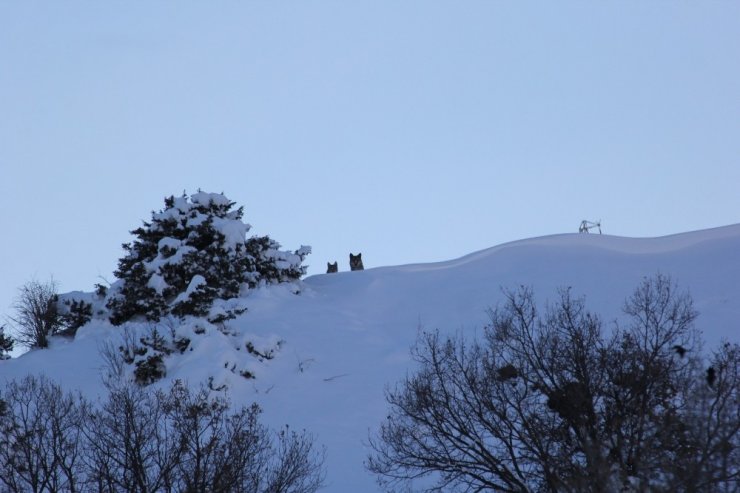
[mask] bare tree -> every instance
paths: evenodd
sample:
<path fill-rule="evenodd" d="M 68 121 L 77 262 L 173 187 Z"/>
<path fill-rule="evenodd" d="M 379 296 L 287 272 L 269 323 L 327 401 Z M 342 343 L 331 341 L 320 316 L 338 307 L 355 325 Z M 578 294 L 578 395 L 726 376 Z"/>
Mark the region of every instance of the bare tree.
<path fill-rule="evenodd" d="M 123 491 L 145 493 L 314 493 L 324 484 L 323 453 L 316 448 L 313 437 L 307 434 L 283 431 L 277 434 L 277 447 L 272 438 L 273 434 L 258 421 L 260 410 L 256 404 L 232 411 L 230 402 L 224 397 L 214 396 L 205 386 L 195 393 L 180 382 L 175 382 L 168 393 L 148 391 L 137 386 L 112 388 L 109 398 L 102 408 L 90 414 L 85 430 L 90 449 L 86 457 L 90 489 L 103 492 Z"/>
<path fill-rule="evenodd" d="M 33 280 L 19 288 L 19 293 L 14 305 L 15 315 L 9 317 L 10 322 L 14 325 L 17 341 L 28 348 L 47 348 L 49 343 L 49 337 L 60 331 L 63 327 L 63 320 L 58 310 L 57 303 L 58 299 L 56 283 L 52 280 L 45 282 Z"/>
<path fill-rule="evenodd" d="M 91 484 L 99 491 L 124 491 L 134 493 L 150 493 L 160 491 L 173 491 L 174 473 L 178 458 L 179 444 L 166 414 L 164 399 L 161 394 L 148 392 L 134 385 L 108 388 L 110 392 L 106 402 L 88 415 L 83 429 L 88 442 L 88 451 L 86 458 Z"/>
<path fill-rule="evenodd" d="M 267 464 L 265 487 L 258 491 L 266 493 L 312 493 L 319 490 L 324 484 L 325 474 L 322 466 L 325 456 L 325 450 L 316 448 L 314 437 L 305 431 L 298 432 L 291 430 L 286 426 L 275 434 L 276 445 L 274 441 L 269 441 L 271 453 L 267 457 Z"/>
<path fill-rule="evenodd" d="M 410 486 L 415 478 L 423 479 L 427 491 L 466 491 L 537 492 L 690 491 L 695 492 L 740 491 L 740 347 L 728 343 L 709 356 L 703 358 L 698 334 L 693 325 L 696 315 L 689 296 L 679 292 L 669 278 L 660 275 L 644 281 L 623 306 L 629 322 L 605 334 L 599 317 L 587 311 L 582 299 L 573 298 L 569 290 L 561 290 L 557 301 L 539 315 L 530 288 L 506 293 L 506 303 L 489 313 L 491 322 L 482 341 L 423 333 L 413 352 L 420 369 L 387 392 L 390 414 L 370 442 L 373 451 L 367 464 L 384 486 Z"/>
<path fill-rule="evenodd" d="M 260 409 L 256 404 L 232 410 L 230 402 L 223 396 L 214 396 L 205 386 L 195 393 L 179 382 L 175 382 L 168 392 L 153 392 L 134 385 L 110 386 L 107 400 L 96 409 L 78 394 L 64 393 L 60 387 L 46 379 L 29 376 L 20 382 L 10 382 L 0 396 L 0 491 L 16 493 L 74 493 L 82 491 L 109 493 L 315 493 L 324 483 L 324 451 L 316 447 L 314 438 L 305 432 L 293 432 L 286 427 L 278 432 L 272 432 L 259 422 Z"/>
<path fill-rule="evenodd" d="M 258 408 L 243 408 L 241 413 L 229 416 L 229 403 L 225 399 L 212 397 L 208 388 L 202 388 L 194 394 L 180 382 L 176 382 L 170 391 L 167 401 L 168 414 L 179 439 L 179 450 L 176 471 L 178 491 L 219 493 L 232 491 L 236 484 L 255 483 L 260 470 L 259 458 L 263 452 L 260 442 L 262 430 L 256 419 Z"/>
<path fill-rule="evenodd" d="M 84 445 L 81 428 L 84 405 L 81 397 L 63 392 L 60 387 L 44 378 L 29 376 L 21 381 L 9 383 L 3 395 L 5 412 L 0 414 L 0 482 L 11 491 L 48 492 L 81 492 L 80 480 L 83 470 L 82 458 Z"/>
<path fill-rule="evenodd" d="M 167 413 L 180 444 L 175 477 L 176 491 L 208 493 L 313 493 L 323 485 L 323 453 L 316 449 L 314 438 L 307 434 L 292 432 L 286 429 L 276 433 L 277 445 L 273 439 L 273 434 L 257 420 L 261 411 L 257 404 L 231 412 L 229 401 L 223 397 L 214 397 L 211 391 L 205 387 L 194 393 L 177 381 L 167 397 Z"/>

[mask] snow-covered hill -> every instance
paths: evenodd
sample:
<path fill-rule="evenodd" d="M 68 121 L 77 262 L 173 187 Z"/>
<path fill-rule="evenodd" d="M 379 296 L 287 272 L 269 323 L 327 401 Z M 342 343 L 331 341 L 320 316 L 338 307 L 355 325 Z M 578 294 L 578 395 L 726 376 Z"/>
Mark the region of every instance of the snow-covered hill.
<path fill-rule="evenodd" d="M 473 334 L 487 323 L 486 310 L 502 300 L 501 288 L 531 285 L 540 301 L 552 298 L 558 287 L 571 286 L 575 294 L 585 295 L 590 309 L 599 313 L 608 324 L 619 317 L 622 303 L 642 278 L 661 271 L 691 293 L 700 316 L 697 323 L 710 347 L 723 339 L 740 340 L 740 225 L 657 238 L 639 239 L 584 234 L 567 234 L 531 239 L 505 244 L 446 262 L 375 268 L 363 271 L 311 276 L 303 281 L 300 295 L 284 284 L 254 291 L 244 300 L 249 310 L 231 323 L 232 332 L 226 336 L 219 332 L 194 337 L 193 350 L 167 360 L 167 379 L 182 379 L 197 385 L 212 376 L 217 384 L 228 383 L 232 400 L 239 402 L 257 401 L 263 408 L 265 423 L 309 429 L 327 449 L 328 488 L 330 492 L 377 492 L 374 479 L 363 468 L 367 438 L 387 414 L 383 391 L 411 370 L 409 352 L 419 329 L 462 330 Z M 52 349 L 32 352 L 16 359 L 0 362 L 0 381 L 43 371 L 70 389 L 77 388 L 92 396 L 103 392 L 101 373 L 105 366 L 98 350 L 108 341 L 118 344 L 122 329 L 97 320 L 81 328 L 74 342 L 55 340 Z M 262 361 L 243 350 L 245 340 L 280 348 L 274 359 Z M 248 380 L 231 370 L 237 359 L 257 376 Z"/>

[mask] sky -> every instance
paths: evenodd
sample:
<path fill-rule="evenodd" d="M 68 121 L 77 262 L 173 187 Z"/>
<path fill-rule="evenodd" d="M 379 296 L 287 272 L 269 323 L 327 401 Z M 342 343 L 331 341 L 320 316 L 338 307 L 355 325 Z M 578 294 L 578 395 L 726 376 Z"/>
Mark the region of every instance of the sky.
<path fill-rule="evenodd" d="M 9 314 L 19 286 L 32 279 L 57 281 L 60 291 L 92 290 L 94 283 L 112 281 L 122 244 L 131 240 L 130 232 L 163 206 L 163 197 L 198 191 L 222 192 L 243 207 L 254 234 L 268 234 L 290 250 L 310 244 L 309 275 L 325 272 L 326 262 L 339 261 L 339 270 L 348 270 L 348 253 L 362 252 L 365 268 L 447 260 L 502 243 L 532 237 L 577 231 L 581 219 L 600 220 L 605 234 L 635 237 L 657 236 L 740 223 L 740 3 L 727 1 L 570 1 L 552 2 L 340 1 L 174 2 L 0 1 L 0 209 L 2 213 L 0 252 L 0 315 Z"/>

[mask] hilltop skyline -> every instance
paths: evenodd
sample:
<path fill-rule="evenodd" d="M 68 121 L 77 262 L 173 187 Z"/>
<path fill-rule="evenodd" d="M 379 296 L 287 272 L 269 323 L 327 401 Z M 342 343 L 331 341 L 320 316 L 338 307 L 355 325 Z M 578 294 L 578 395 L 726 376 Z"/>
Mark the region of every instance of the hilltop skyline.
<path fill-rule="evenodd" d="M 539 2 L 521 3 L 432 1 L 421 3 L 372 2 L 289 4 L 243 2 L 211 6 L 192 2 L 102 3 L 4 2 L 0 8 L 0 133 L 0 208 L 4 214 L 1 259 L 0 313 L 7 314 L 19 287 L 30 279 L 57 279 L 62 291 L 91 289 L 95 283 L 109 281 L 132 231 L 162 207 L 163 197 L 196 191 L 223 192 L 243 207 L 254 234 L 273 236 L 288 250 L 310 244 L 309 275 L 325 272 L 327 262 L 338 261 L 340 270 L 348 270 L 348 254 L 362 252 L 366 268 L 447 260 L 512 240 L 577 231 L 581 220 L 601 220 L 603 233 L 631 237 L 653 237 L 739 223 L 740 136 L 740 3 Z"/>

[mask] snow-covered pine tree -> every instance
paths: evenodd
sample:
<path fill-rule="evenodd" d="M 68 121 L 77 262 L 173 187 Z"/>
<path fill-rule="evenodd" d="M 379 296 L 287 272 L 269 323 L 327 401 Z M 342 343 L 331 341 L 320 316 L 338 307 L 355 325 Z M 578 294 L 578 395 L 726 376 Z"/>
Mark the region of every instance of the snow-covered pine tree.
<path fill-rule="evenodd" d="M 14 343 L 13 339 L 5 334 L 5 327 L 0 325 L 0 360 L 10 359 L 10 352 L 12 351 Z"/>
<path fill-rule="evenodd" d="M 306 273 L 302 263 L 311 248 L 304 246 L 295 252 L 281 251 L 279 244 L 267 236 L 245 239 L 251 226 L 242 221 L 244 207 L 234 208 L 235 203 L 222 194 L 199 192 L 191 196 L 171 197 L 165 199 L 165 208 L 157 213 L 152 213 L 152 220 L 131 232 L 136 238 L 132 243 L 122 245 L 126 253 L 120 260 L 115 274 L 120 280 L 110 288 L 107 302 L 111 322 L 117 325 L 138 316 L 155 321 L 168 314 L 182 317 L 186 315 L 206 316 L 214 300 L 238 297 L 242 289 L 297 280 Z"/>

